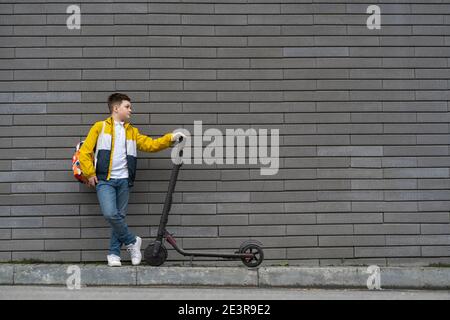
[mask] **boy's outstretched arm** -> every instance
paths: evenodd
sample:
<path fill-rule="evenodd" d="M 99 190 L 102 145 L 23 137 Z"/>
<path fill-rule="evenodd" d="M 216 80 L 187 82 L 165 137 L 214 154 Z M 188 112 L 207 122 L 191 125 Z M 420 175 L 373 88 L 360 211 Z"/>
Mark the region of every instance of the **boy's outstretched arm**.
<path fill-rule="evenodd" d="M 172 133 L 168 133 L 161 137 L 156 139 L 153 139 L 150 137 L 139 133 L 138 129 L 137 142 L 136 140 L 138 150 L 146 152 L 156 152 L 165 149 L 169 147 L 173 144 L 172 138 L 173 134 Z"/>

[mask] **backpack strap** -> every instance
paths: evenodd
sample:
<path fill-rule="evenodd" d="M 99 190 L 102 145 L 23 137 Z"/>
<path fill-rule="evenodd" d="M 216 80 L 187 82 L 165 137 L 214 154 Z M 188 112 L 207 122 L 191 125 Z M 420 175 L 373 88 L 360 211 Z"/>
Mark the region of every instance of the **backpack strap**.
<path fill-rule="evenodd" d="M 103 121 L 102 129 L 101 132 L 98 137 L 97 142 L 95 153 L 94 162 L 94 168 L 96 169 L 97 164 L 97 160 L 99 141 L 101 141 L 101 139 L 103 139 L 104 132 L 105 126 L 105 121 Z"/>

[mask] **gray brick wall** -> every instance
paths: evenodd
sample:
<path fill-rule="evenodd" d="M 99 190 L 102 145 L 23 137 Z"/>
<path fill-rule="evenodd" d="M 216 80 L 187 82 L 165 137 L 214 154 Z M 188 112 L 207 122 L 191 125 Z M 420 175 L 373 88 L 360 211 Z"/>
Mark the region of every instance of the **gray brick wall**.
<path fill-rule="evenodd" d="M 358 1 L 297 0 L 165 1 L 123 0 L 81 1 L 81 30 L 68 30 L 66 8 L 72 1 L 6 0 L 0 2 L 0 261 L 35 259 L 47 261 L 104 261 L 110 232 L 100 212 L 95 192 L 74 181 L 70 169 L 74 144 L 84 138 L 93 122 L 107 117 L 106 96 L 117 90 L 131 95 L 135 112 L 132 121 L 146 135 L 157 136 L 182 126 L 192 131 L 193 120 L 202 120 L 205 128 L 278 128 L 280 132 L 280 170 L 275 176 L 261 176 L 256 165 L 185 165 L 181 171 L 168 226 L 186 249 L 236 250 L 242 241 L 252 237 L 265 245 L 267 264 L 332 265 L 373 264 L 384 265 L 450 263 L 450 181 L 449 168 L 450 2 L 446 0 Z M 155 235 L 170 172 L 169 151 L 153 154 L 139 153 L 137 181 L 130 198 L 128 222 L 132 230 L 148 241 Z M 381 30 L 368 30 L 366 8 L 374 3 L 381 7 Z M 171 263 L 186 263 L 185 259 L 169 249 Z M 202 264 L 219 264 L 213 260 L 204 260 Z"/>

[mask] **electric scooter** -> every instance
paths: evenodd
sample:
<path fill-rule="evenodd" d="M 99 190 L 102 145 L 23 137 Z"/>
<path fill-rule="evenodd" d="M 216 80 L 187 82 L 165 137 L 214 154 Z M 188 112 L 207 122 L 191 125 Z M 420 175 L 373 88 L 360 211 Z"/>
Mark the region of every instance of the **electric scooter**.
<path fill-rule="evenodd" d="M 259 241 L 253 240 L 248 240 L 242 243 L 239 249 L 233 253 L 224 254 L 211 252 L 187 251 L 178 246 L 175 239 L 172 234 L 167 231 L 166 227 L 172 203 L 172 195 L 174 191 L 179 171 L 183 163 L 182 159 L 185 142 L 181 136 L 176 143 L 174 151 L 176 155 L 173 160 L 174 164 L 172 168 L 170 180 L 159 226 L 157 236 L 155 241 L 150 243 L 146 248 L 144 252 L 144 259 L 150 266 L 160 266 L 167 260 L 167 250 L 164 245 L 165 240 L 180 254 L 191 257 L 191 266 L 193 257 L 215 257 L 234 260 L 241 260 L 246 267 L 257 267 L 262 263 L 264 256 L 262 245 Z"/>

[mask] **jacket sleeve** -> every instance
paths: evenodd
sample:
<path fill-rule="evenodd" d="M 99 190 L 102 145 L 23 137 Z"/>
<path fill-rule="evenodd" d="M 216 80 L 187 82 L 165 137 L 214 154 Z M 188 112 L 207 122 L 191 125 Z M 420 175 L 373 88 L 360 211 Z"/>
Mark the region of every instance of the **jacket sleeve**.
<path fill-rule="evenodd" d="M 168 148 L 174 143 L 171 141 L 172 137 L 172 133 L 168 133 L 161 137 L 156 139 L 153 139 L 150 137 L 139 133 L 139 131 L 136 127 L 137 133 L 137 142 L 136 140 L 138 150 L 146 152 L 155 152 Z"/>
<path fill-rule="evenodd" d="M 84 176 L 88 179 L 96 175 L 93 159 L 94 157 L 94 149 L 96 145 L 98 137 L 100 133 L 102 123 L 97 121 L 91 128 L 85 140 L 80 149 L 79 158 L 80 162 L 80 166 Z"/>

